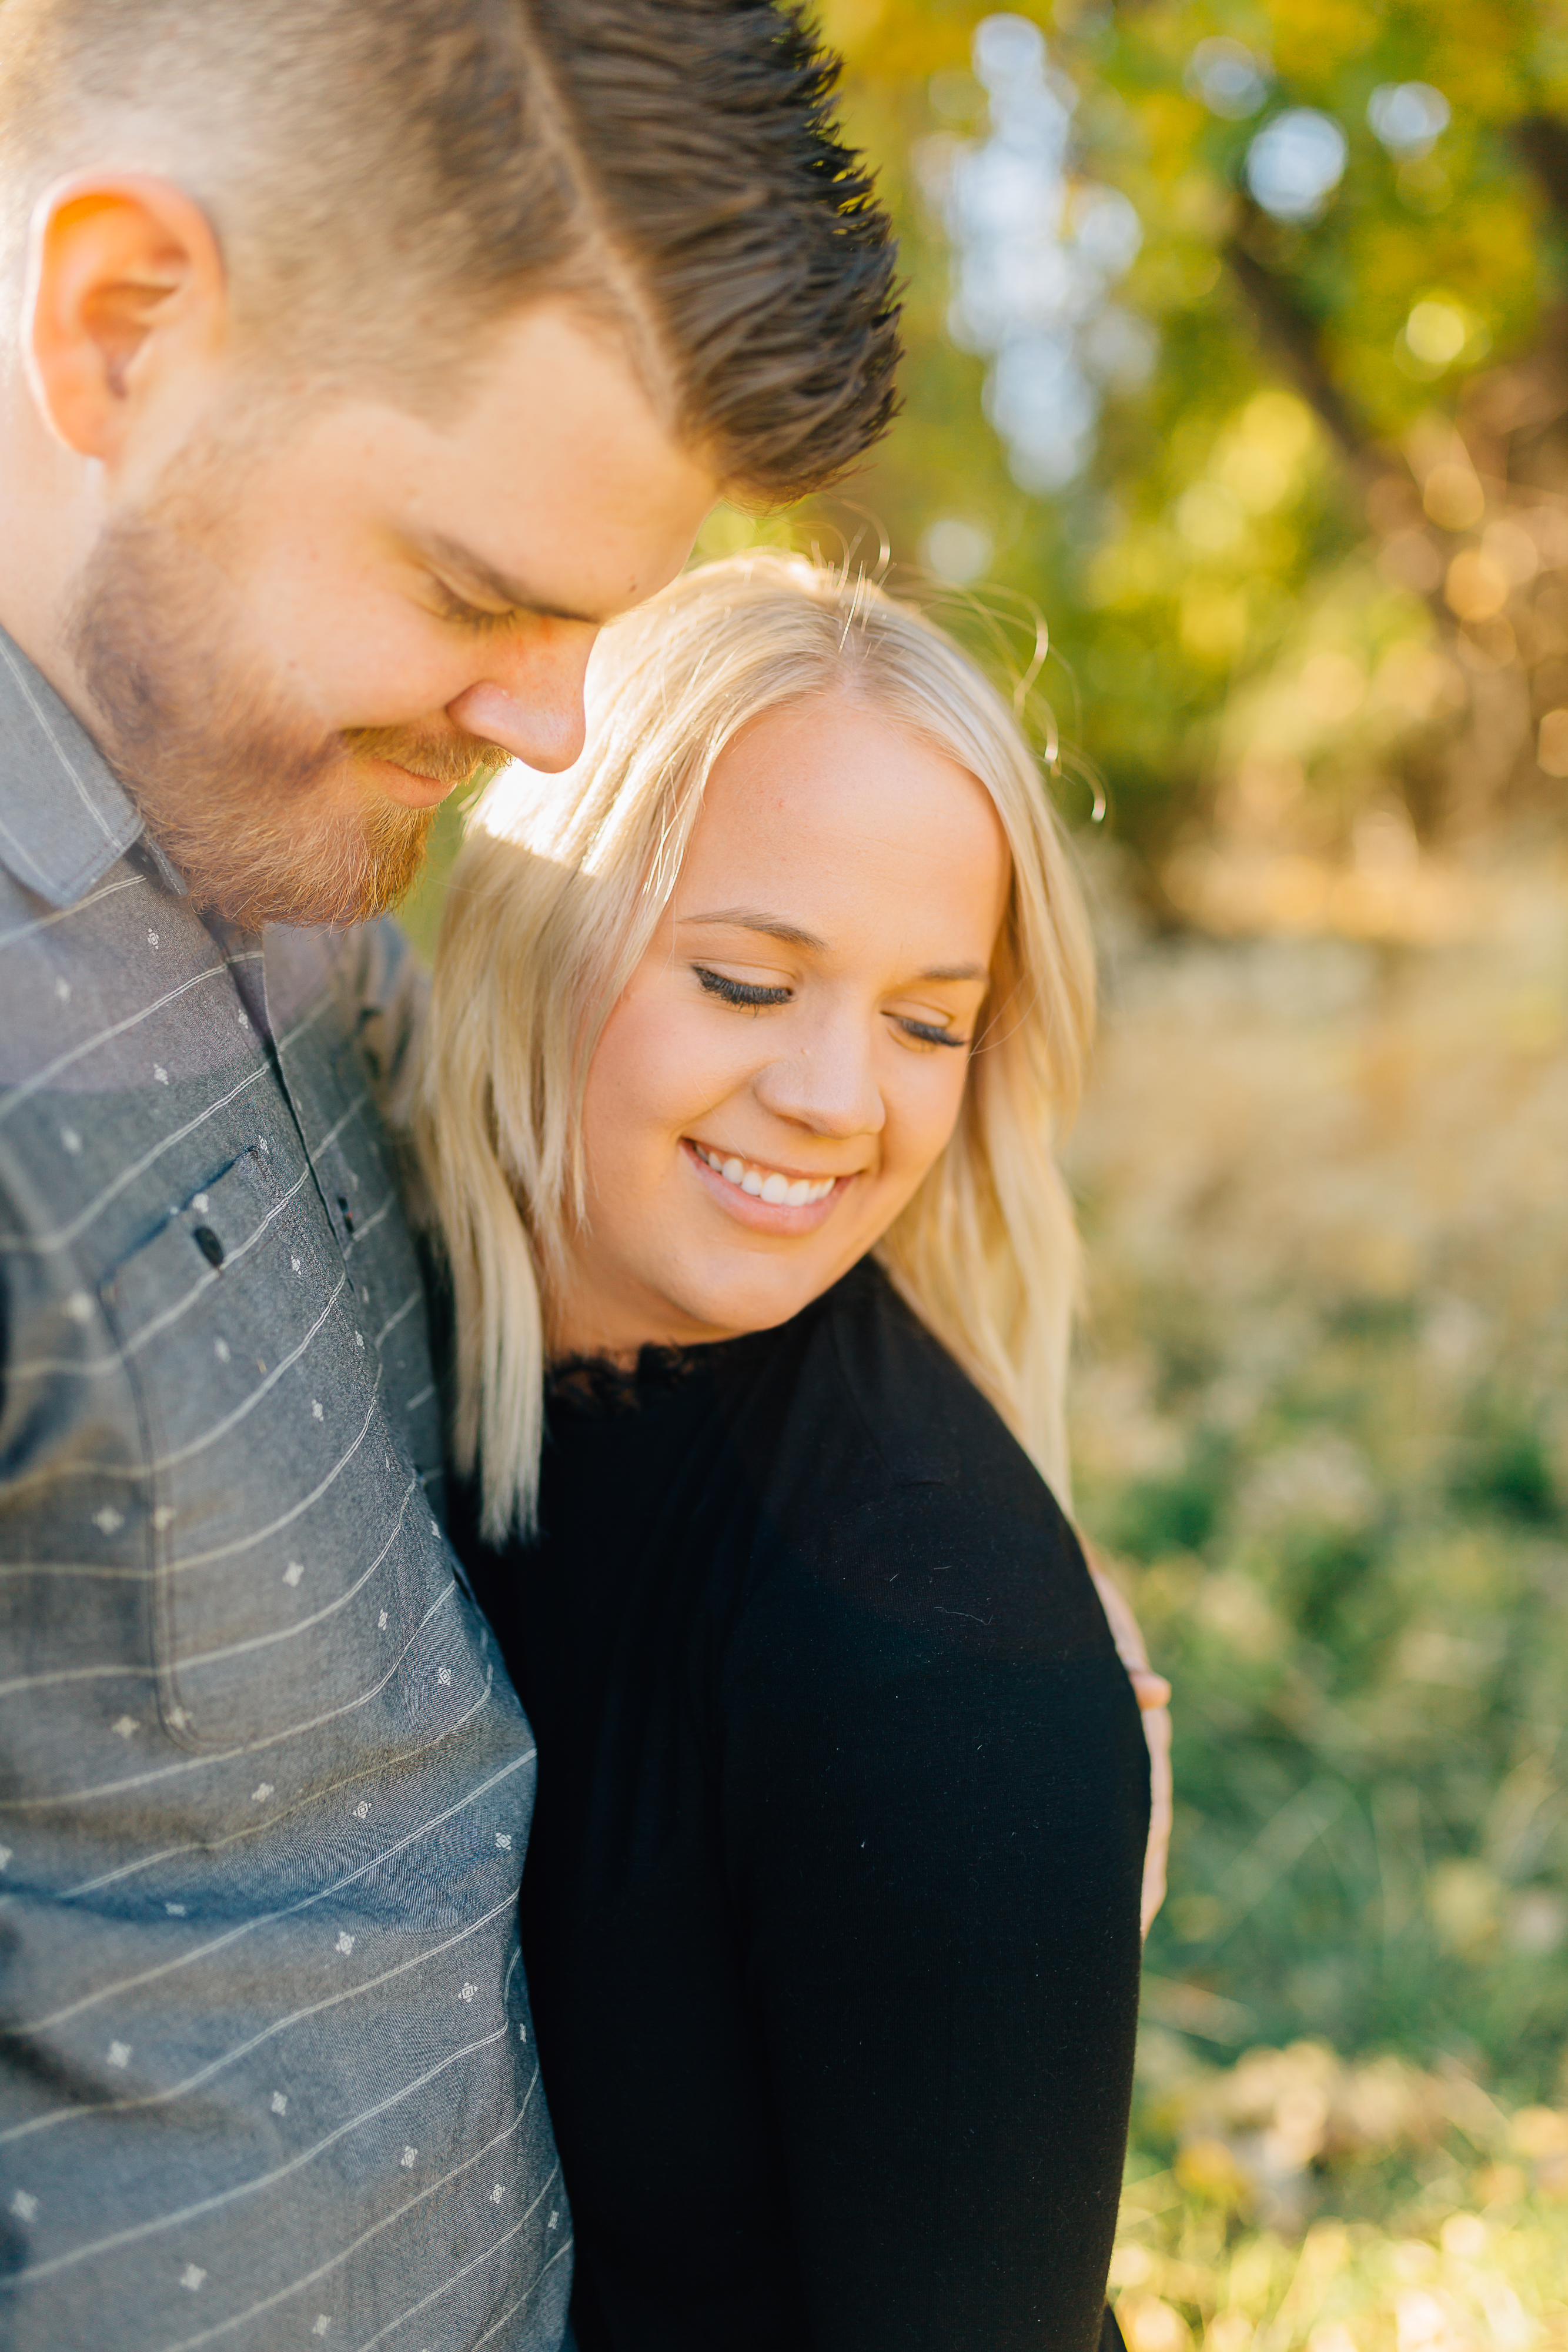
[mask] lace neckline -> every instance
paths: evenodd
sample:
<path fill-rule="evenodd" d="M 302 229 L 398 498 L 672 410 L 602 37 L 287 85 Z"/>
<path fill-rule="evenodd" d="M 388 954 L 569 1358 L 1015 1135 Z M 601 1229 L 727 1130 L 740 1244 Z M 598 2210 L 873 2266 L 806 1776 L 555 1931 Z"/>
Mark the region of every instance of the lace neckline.
<path fill-rule="evenodd" d="M 665 1393 L 683 1386 L 712 1361 L 717 1349 L 734 1342 L 720 1342 L 706 1346 L 680 1347 L 648 1344 L 640 1350 L 633 1365 L 600 1356 L 572 1354 L 550 1365 L 547 1377 L 547 1398 L 604 1411 L 634 1411 L 653 1395 Z"/>

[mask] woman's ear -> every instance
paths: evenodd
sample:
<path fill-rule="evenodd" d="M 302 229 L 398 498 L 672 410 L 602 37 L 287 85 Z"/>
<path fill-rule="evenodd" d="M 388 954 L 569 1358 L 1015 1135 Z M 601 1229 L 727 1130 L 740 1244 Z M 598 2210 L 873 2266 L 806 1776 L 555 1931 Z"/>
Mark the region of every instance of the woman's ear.
<path fill-rule="evenodd" d="M 23 331 L 26 368 L 34 400 L 51 432 L 71 451 L 115 467 L 156 394 L 215 355 L 226 323 L 225 279 L 216 237 L 203 209 L 171 183 L 150 174 L 85 174 L 59 183 L 40 199 L 32 223 Z"/>

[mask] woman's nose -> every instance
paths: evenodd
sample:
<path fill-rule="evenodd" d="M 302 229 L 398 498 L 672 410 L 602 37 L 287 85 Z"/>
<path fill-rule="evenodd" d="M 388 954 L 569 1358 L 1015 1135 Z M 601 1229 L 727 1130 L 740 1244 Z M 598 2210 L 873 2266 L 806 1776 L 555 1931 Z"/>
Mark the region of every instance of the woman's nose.
<path fill-rule="evenodd" d="M 759 1102 L 769 1113 L 824 1135 L 842 1137 L 879 1132 L 885 1122 L 885 1108 L 873 1067 L 870 1042 L 847 1023 L 823 1023 L 796 1052 L 767 1066 L 754 1084 Z"/>

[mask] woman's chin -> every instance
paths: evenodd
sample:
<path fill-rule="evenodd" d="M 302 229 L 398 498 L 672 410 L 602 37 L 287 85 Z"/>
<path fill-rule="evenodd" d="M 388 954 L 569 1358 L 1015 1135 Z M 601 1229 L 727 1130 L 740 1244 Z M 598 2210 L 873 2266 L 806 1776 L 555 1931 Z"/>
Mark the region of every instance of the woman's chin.
<path fill-rule="evenodd" d="M 776 1328 L 792 1319 L 832 1285 L 841 1269 L 831 1263 L 809 1273 L 803 1268 L 789 1269 L 789 1279 L 758 1280 L 756 1265 L 727 1271 L 714 1268 L 711 1279 L 685 1287 L 679 1303 L 689 1328 L 705 1332 L 714 1339 L 733 1338 Z"/>

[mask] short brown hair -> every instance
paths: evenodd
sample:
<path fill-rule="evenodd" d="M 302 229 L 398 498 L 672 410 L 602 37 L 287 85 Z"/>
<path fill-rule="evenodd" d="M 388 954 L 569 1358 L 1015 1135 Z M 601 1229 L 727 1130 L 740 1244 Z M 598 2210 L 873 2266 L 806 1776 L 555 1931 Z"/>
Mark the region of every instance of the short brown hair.
<path fill-rule="evenodd" d="M 33 198 L 51 176 L 97 165 L 162 172 L 204 204 L 225 247 L 237 325 L 262 354 L 316 378 L 396 381 L 414 399 L 438 400 L 486 325 L 534 298 L 564 293 L 614 319 L 685 437 L 712 448 L 728 480 L 771 498 L 824 486 L 862 454 L 891 417 L 897 345 L 891 231 L 862 164 L 840 141 L 831 113 L 837 66 L 795 7 L 764 0 L 0 0 L 0 143 L 13 242 Z"/>

